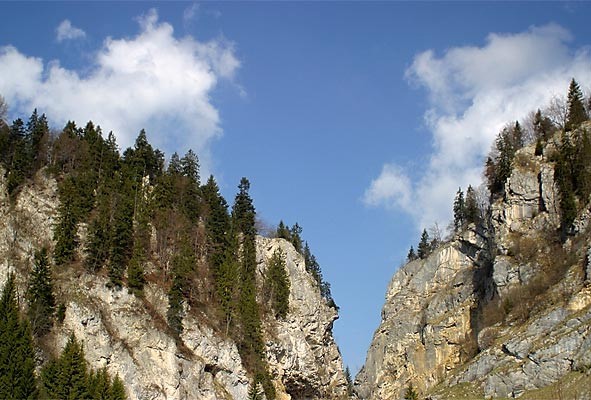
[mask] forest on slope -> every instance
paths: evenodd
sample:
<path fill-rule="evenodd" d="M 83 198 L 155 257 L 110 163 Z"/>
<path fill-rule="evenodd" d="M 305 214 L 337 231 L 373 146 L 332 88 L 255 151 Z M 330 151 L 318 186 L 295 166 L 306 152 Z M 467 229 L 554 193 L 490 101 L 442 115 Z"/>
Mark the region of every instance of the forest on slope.
<path fill-rule="evenodd" d="M 289 309 L 289 282 L 286 275 L 284 255 L 279 250 L 273 256 L 262 288 L 257 287 L 255 238 L 258 233 L 256 214 L 248 179 L 242 177 L 231 209 L 221 193 L 213 175 L 202 185 L 198 155 L 191 150 L 181 157 L 175 152 L 166 163 L 164 153 L 152 147 L 144 130 L 139 133 L 134 146 L 120 154 L 114 133 L 104 136 L 99 126 L 89 121 L 82 129 L 71 121 L 58 133 L 49 128 L 46 116 L 34 110 L 27 122 L 19 118 L 10 123 L 6 122 L 5 103 L 0 120 L 0 163 L 4 170 L 7 190 L 12 203 L 26 183 L 40 172 L 58 181 L 59 207 L 52 238 L 47 240 L 48 246 L 37 249 L 34 265 L 22 266 L 29 274 L 24 312 L 17 316 L 13 306 L 15 295 L 10 276 L 4 289 L 7 305 L 1 310 L 32 336 L 25 346 L 31 352 L 65 313 L 65 303 L 56 298 L 51 270 L 83 269 L 89 273 L 107 276 L 112 291 L 127 290 L 142 300 L 146 282 L 156 283 L 168 292 L 167 329 L 182 349 L 183 319 L 187 310 L 198 310 L 212 328 L 236 342 L 244 365 L 253 377 L 253 396 L 257 396 L 257 386 L 261 385 L 268 400 L 276 397 L 267 366 L 261 326 L 263 320 L 284 319 Z M 95 388 L 100 386 L 117 398 L 122 392 L 120 379 L 109 377 L 105 370 L 87 372 L 81 348 L 73 336 L 59 358 L 44 365 L 39 378 L 33 371 L 32 358 L 27 361 L 32 378 L 26 385 L 32 398 L 56 397 L 65 390 L 62 386 L 46 394 L 44 377 L 72 373 L 61 372 L 62 358 L 76 358 L 84 384 L 84 396 L 102 399 Z M 302 256 L 323 297 L 336 309 L 328 283 L 324 281 L 319 264 L 301 235 L 303 230 L 297 223 L 290 227 L 281 221 L 271 236 L 287 239 Z M 15 377 L 2 369 L 0 379 L 14 381 Z M 0 325 L 1 335 L 9 335 L 9 329 Z M 148 263 L 157 267 L 148 269 Z"/>

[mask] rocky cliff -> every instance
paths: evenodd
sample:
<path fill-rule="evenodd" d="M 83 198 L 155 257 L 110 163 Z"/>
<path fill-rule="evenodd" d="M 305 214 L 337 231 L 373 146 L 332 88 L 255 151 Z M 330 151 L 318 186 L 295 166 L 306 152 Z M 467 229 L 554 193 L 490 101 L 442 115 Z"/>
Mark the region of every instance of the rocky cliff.
<path fill-rule="evenodd" d="M 57 299 L 66 305 L 65 318 L 42 341 L 39 356 L 40 363 L 63 348 L 70 334 L 74 333 L 83 344 L 87 360 L 93 368 L 106 366 L 110 373 L 117 374 L 123 379 L 130 399 L 246 399 L 251 379 L 243 365 L 236 344 L 226 336 L 210 327 L 200 310 L 186 310 L 181 341 L 175 340 L 166 323 L 168 300 L 165 289 L 156 282 L 147 283 L 144 299 L 139 299 L 125 290 L 108 289 L 106 276 L 86 273 L 83 268 L 53 268 Z M 306 271 L 303 258 L 286 240 L 258 237 L 257 242 L 258 278 L 262 278 L 267 266 L 266 262 L 276 248 L 281 248 L 286 256 L 287 271 L 291 287 L 289 312 L 284 321 L 263 321 L 268 362 L 279 399 L 323 398 L 334 399 L 345 397 L 347 387 L 340 354 L 332 336 L 332 325 L 337 316 L 335 309 L 328 306 L 313 279 Z M 52 247 L 52 231 L 59 203 L 56 182 L 41 170 L 34 179 L 23 187 L 14 203 L 9 202 L 4 181 L 0 180 L 0 284 L 4 283 L 9 270 L 16 272 L 21 296 L 25 291 L 34 251 L 44 245 Z M 84 238 L 84 225 L 79 235 Z"/>
<path fill-rule="evenodd" d="M 574 232 L 565 242 L 559 239 L 559 195 L 554 179 L 554 164 L 550 158 L 555 146 L 551 140 L 541 155 L 535 155 L 533 146 L 527 146 L 517 152 L 503 196 L 492 203 L 486 220 L 478 226 L 472 225 L 439 247 L 429 257 L 410 262 L 396 273 L 388 287 L 380 325 L 374 335 L 364 366 L 356 378 L 355 387 L 360 398 L 367 399 L 402 399 L 411 383 L 425 397 L 433 399 L 518 397 L 538 399 L 566 398 L 591 399 L 591 307 L 589 205 L 583 207 L 574 225 Z"/>

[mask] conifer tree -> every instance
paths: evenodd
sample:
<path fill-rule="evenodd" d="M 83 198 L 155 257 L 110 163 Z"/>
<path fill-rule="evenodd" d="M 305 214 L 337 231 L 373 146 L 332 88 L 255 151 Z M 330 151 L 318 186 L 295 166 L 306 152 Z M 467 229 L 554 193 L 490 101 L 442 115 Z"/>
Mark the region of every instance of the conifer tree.
<path fill-rule="evenodd" d="M 431 247 L 430 244 L 430 239 L 426 229 L 424 229 L 421 236 L 420 242 L 419 242 L 417 254 L 419 258 L 424 259 L 429 255 Z"/>
<path fill-rule="evenodd" d="M 291 228 L 289 233 L 290 239 L 291 242 L 297 252 L 301 253 L 302 249 L 302 238 L 301 240 L 302 227 L 296 222 Z"/>
<path fill-rule="evenodd" d="M 279 238 L 285 239 L 289 241 L 291 241 L 290 232 L 289 227 L 285 225 L 283 221 L 281 220 L 278 225 L 276 232 L 276 237 Z"/>
<path fill-rule="evenodd" d="M 275 318 L 285 318 L 289 310 L 290 281 L 287 274 L 285 256 L 281 249 L 276 249 L 269 261 L 269 264 L 267 274 L 267 285 L 269 289 L 268 295 L 270 298 L 272 308 L 275 312 Z"/>
<path fill-rule="evenodd" d="M 16 288 L 14 274 L 9 274 L 0 298 L 0 399 L 35 399 L 37 395 L 36 381 L 34 373 L 35 364 L 33 347 L 30 327 L 27 321 L 20 318 L 16 294 Z"/>
<path fill-rule="evenodd" d="M 353 380 L 351 376 L 350 370 L 348 366 L 347 365 L 345 372 L 345 376 L 347 384 L 347 393 L 349 396 L 353 396 L 354 395 L 354 391 Z"/>
<path fill-rule="evenodd" d="M 465 213 L 465 219 L 467 223 L 471 223 L 478 224 L 480 220 L 480 213 L 477 200 L 475 191 L 471 185 L 469 185 L 466 193 L 465 210 L 464 215 Z"/>
<path fill-rule="evenodd" d="M 412 383 L 410 383 L 405 392 L 404 399 L 405 400 L 418 400 L 419 396 Z"/>
<path fill-rule="evenodd" d="M 57 265 L 62 265 L 72 260 L 75 250 L 78 244 L 77 230 L 78 218 L 73 191 L 73 184 L 69 185 L 64 182 L 60 197 L 61 203 L 59 207 L 59 213 L 56 226 L 55 225 L 53 235 L 56 242 L 54 250 L 54 260 Z"/>
<path fill-rule="evenodd" d="M 465 208 L 464 195 L 462 189 L 458 188 L 454 202 L 453 206 L 454 222 L 454 227 L 456 232 L 460 230 L 463 226 L 465 222 Z"/>
<path fill-rule="evenodd" d="M 582 92 L 577 82 L 576 82 L 574 78 L 570 81 L 567 103 L 568 110 L 566 119 L 565 130 L 568 131 L 576 129 L 580 124 L 588 119 L 587 111 L 585 109 L 583 102 L 584 100 Z"/>
<path fill-rule="evenodd" d="M 199 169 L 199 160 L 197 154 L 190 148 L 180 161 L 180 168 L 181 174 L 189 179 L 193 183 L 199 185 L 200 180 Z"/>
<path fill-rule="evenodd" d="M 52 323 L 55 306 L 55 299 L 53 293 L 53 286 L 50 267 L 47 253 L 47 249 L 44 247 L 35 253 L 34 259 L 34 263 L 29 280 L 29 285 L 27 293 L 28 311 L 28 316 L 31 323 L 33 333 L 37 336 L 42 336 L 50 330 Z"/>
<path fill-rule="evenodd" d="M 415 251 L 413 246 L 411 246 L 407 255 L 407 262 L 410 262 L 416 260 L 418 257 Z"/>

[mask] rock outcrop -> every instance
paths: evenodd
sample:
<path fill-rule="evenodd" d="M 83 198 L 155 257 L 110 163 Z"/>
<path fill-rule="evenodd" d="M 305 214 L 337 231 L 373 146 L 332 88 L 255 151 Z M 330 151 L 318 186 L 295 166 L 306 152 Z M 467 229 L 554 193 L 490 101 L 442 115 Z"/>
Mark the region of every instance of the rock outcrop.
<path fill-rule="evenodd" d="M 93 368 L 106 367 L 111 374 L 117 374 L 123 379 L 130 399 L 245 399 L 252 379 L 244 368 L 236 344 L 229 338 L 211 328 L 198 312 L 187 312 L 183 322 L 182 343 L 174 339 L 166 323 L 168 300 L 165 290 L 156 283 L 146 284 L 144 299 L 139 299 L 125 290 L 108 289 L 106 276 L 86 273 L 83 268 L 55 268 L 57 298 L 67 306 L 63 323 L 56 325 L 44 340 L 46 348 L 42 358 L 59 351 L 72 333 L 82 342 L 87 360 Z M 286 240 L 257 237 L 259 279 L 265 273 L 267 261 L 275 248 L 281 248 L 286 255 L 287 271 L 291 286 L 290 311 L 284 321 L 264 321 L 267 358 L 279 399 L 323 398 L 334 399 L 346 397 L 346 384 L 341 357 L 332 335 L 332 325 L 337 316 L 335 309 L 328 306 L 313 279 L 306 271 L 302 256 Z M 0 284 L 4 283 L 9 270 L 16 273 L 21 295 L 26 289 L 26 282 L 34 251 L 44 245 L 52 247 L 52 231 L 59 203 L 56 181 L 41 171 L 33 181 L 23 187 L 14 204 L 9 201 L 3 180 L 0 178 Z"/>
<path fill-rule="evenodd" d="M 395 274 L 388 288 L 381 323 L 374 335 L 365 364 L 356 378 L 355 387 L 361 399 L 402 399 L 410 383 L 429 399 L 517 397 L 553 398 L 553 393 L 566 394 L 591 399 L 591 361 L 591 305 L 589 211 L 583 210 L 574 225 L 576 234 L 563 243 L 556 239 L 560 224 L 559 195 L 554 180 L 554 167 L 548 156 L 549 148 L 540 156 L 534 155 L 534 146 L 527 146 L 516 153 L 513 171 L 505 186 L 505 195 L 491 204 L 489 220 L 481 227 L 471 226 L 442 245 L 425 259 L 410 262 Z M 544 390 L 555 390 L 549 396 Z"/>

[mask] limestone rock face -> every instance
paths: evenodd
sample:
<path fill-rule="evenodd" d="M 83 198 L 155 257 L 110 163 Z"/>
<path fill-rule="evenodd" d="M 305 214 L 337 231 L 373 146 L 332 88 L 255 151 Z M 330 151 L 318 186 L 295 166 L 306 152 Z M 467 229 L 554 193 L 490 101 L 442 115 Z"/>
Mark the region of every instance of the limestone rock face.
<path fill-rule="evenodd" d="M 366 362 L 356 379 L 357 393 L 364 399 L 382 399 L 399 398 L 410 381 L 422 391 L 437 383 L 451 370 L 466 360 L 471 333 L 471 314 L 475 305 L 478 283 L 474 278 L 481 267 L 478 261 L 485 246 L 481 236 L 472 230 L 463 237 L 459 237 L 434 251 L 427 259 L 412 261 L 396 273 L 388 288 L 380 326 L 375 334 L 368 353 Z"/>
<path fill-rule="evenodd" d="M 167 296 L 165 290 L 153 282 L 145 287 L 145 299 L 141 300 L 124 290 L 114 290 L 107 287 L 107 276 L 88 274 L 80 268 L 54 268 L 58 298 L 67 305 L 63 324 L 54 327 L 45 342 L 52 344 L 51 353 L 60 352 L 72 332 L 82 342 L 87 360 L 93 368 L 106 367 L 111 374 L 117 374 L 123 379 L 130 399 L 246 399 L 251 378 L 243 366 L 236 344 L 230 339 L 212 329 L 194 313 L 188 312 L 183 322 L 182 347 L 175 341 L 166 324 Z M 264 332 L 270 369 L 277 389 L 278 399 L 327 398 L 334 399 L 346 397 L 346 383 L 340 354 L 332 336 L 332 325 L 337 316 L 336 310 L 328 306 L 310 275 L 306 272 L 303 259 L 286 240 L 259 238 L 257 240 L 259 284 L 265 274 L 267 261 L 276 248 L 281 248 L 286 255 L 287 271 L 291 285 L 290 310 L 284 321 L 264 321 Z M 4 283 L 8 270 L 16 272 L 19 293 L 24 293 L 34 251 L 42 245 L 53 247 L 52 233 L 59 203 L 56 182 L 41 171 L 32 182 L 23 188 L 14 205 L 10 204 L 2 177 L 4 173 L 0 170 L 0 284 Z"/>
<path fill-rule="evenodd" d="M 474 390 L 468 398 L 518 397 L 529 391 L 557 384 L 568 374 L 588 370 L 590 366 L 591 318 L 591 256 L 591 242 L 585 235 L 591 216 L 589 211 L 583 210 L 575 222 L 574 236 L 563 245 L 554 243 L 566 255 L 573 253 L 568 270 L 545 291 L 541 306 L 534 312 L 524 311 L 525 319 L 486 325 L 483 307 L 494 300 L 506 308 L 520 306 L 513 303 L 518 291 L 533 284 L 543 285 L 539 271 L 555 262 L 557 247 L 551 247 L 546 236 L 555 235 L 560 225 L 559 196 L 554 181 L 554 165 L 545 156 L 535 156 L 533 146 L 528 146 L 517 152 L 512 173 L 506 184 L 504 197 L 493 202 L 486 228 L 476 229 L 472 227 L 445 243 L 425 259 L 412 261 L 396 272 L 387 290 L 381 323 L 374 335 L 364 366 L 356 378 L 355 387 L 360 399 L 402 399 L 410 382 L 430 399 L 461 398 L 449 388 L 470 386 Z"/>
<path fill-rule="evenodd" d="M 276 249 L 281 249 L 286 258 L 286 266 L 290 283 L 289 312 L 285 319 L 274 323 L 265 323 L 267 341 L 266 345 L 271 369 L 283 384 L 285 390 L 293 399 L 316 398 L 334 399 L 347 397 L 347 385 L 340 353 L 332 335 L 332 326 L 338 315 L 335 309 L 328 306 L 326 300 L 321 295 L 311 275 L 306 272 L 304 259 L 289 242 L 283 239 L 271 239 L 259 237 L 257 241 L 258 268 L 259 278 L 261 282 L 267 268 L 267 262 L 272 256 Z"/>

